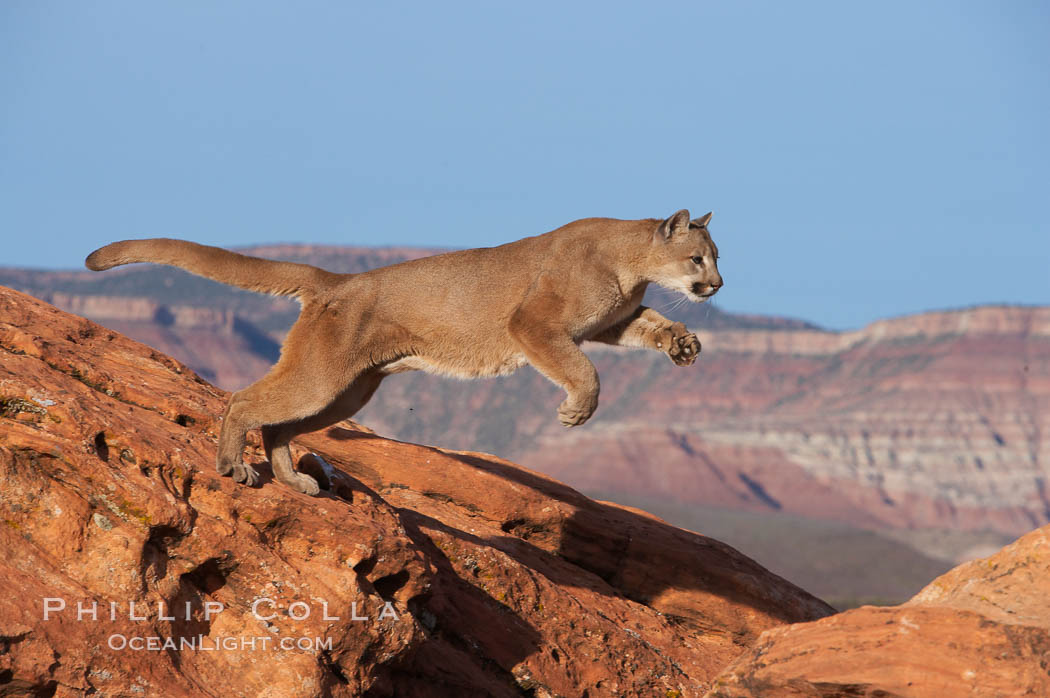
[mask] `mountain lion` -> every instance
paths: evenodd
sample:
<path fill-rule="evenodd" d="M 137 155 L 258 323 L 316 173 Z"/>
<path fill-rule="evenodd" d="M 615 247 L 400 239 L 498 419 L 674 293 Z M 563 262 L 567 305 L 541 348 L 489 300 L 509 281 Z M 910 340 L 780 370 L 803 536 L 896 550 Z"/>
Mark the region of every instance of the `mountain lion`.
<path fill-rule="evenodd" d="M 280 359 L 265 377 L 232 395 L 223 418 L 216 463 L 218 472 L 252 486 L 258 479 L 255 469 L 241 460 L 247 431 L 259 427 L 277 481 L 313 496 L 320 490 L 314 478 L 293 469 L 289 440 L 349 418 L 365 405 L 386 375 L 413 370 L 463 378 L 505 375 L 528 363 L 568 393 L 557 412 L 560 422 L 567 427 L 583 424 L 597 408 L 599 389 L 598 372 L 578 346 L 585 340 L 659 350 L 680 366 L 692 365 L 701 349 L 695 334 L 640 303 L 650 282 L 680 292 L 695 303 L 707 300 L 724 284 L 717 268 L 718 251 L 707 230 L 711 213 L 691 221 L 686 209 L 666 219 L 622 220 L 595 218 L 577 220 L 553 231 L 496 247 L 452 252 L 354 274 L 336 274 L 309 265 L 261 259 L 191 242 L 169 239 L 128 240 L 107 245 L 86 257 L 86 267 L 98 271 L 140 261 L 176 266 L 198 275 L 253 291 L 298 298 L 303 309 L 284 342 Z"/>

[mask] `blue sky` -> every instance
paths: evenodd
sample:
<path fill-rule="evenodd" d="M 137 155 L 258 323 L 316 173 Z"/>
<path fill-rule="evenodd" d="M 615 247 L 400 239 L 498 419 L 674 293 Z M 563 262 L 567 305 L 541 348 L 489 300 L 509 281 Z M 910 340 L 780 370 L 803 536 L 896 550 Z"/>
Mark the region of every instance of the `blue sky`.
<path fill-rule="evenodd" d="M 711 209 L 726 285 L 718 299 L 725 309 L 798 316 L 833 327 L 855 327 L 884 316 L 988 302 L 1050 303 L 1050 230 L 1046 212 L 1050 190 L 1050 6 L 1041 2 L 403 3 L 299 2 L 6 2 L 0 4 L 0 266 L 77 267 L 89 250 L 118 238 L 168 236 L 227 246 L 280 241 L 381 245 L 486 246 L 542 232 L 583 216 L 653 217 L 687 207 L 697 216 Z"/>

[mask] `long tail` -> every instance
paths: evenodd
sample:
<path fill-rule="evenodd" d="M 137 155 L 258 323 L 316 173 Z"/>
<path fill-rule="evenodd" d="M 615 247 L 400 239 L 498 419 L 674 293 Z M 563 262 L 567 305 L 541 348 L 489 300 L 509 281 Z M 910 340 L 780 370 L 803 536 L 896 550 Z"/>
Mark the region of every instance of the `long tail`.
<path fill-rule="evenodd" d="M 88 269 L 99 271 L 130 263 L 149 262 L 174 266 L 206 278 L 249 290 L 274 295 L 299 297 L 304 300 L 328 285 L 337 275 L 310 265 L 269 260 L 240 254 L 219 248 L 176 239 L 157 238 L 151 239 L 119 241 L 105 246 L 91 253 L 84 262 Z"/>

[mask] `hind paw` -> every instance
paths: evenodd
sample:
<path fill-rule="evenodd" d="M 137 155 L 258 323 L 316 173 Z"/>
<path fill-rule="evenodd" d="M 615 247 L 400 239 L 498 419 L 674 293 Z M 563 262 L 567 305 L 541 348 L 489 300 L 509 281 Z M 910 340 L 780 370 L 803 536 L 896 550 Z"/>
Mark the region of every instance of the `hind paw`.
<path fill-rule="evenodd" d="M 255 485 L 258 481 L 259 477 L 258 473 L 251 465 L 241 464 L 235 464 L 232 469 L 233 479 L 237 482 L 242 483 L 250 487 Z"/>
<path fill-rule="evenodd" d="M 320 491 L 319 485 L 316 479 L 308 475 L 301 473 L 295 473 L 292 482 L 285 481 L 284 484 L 299 492 L 312 496 L 318 495 Z"/>

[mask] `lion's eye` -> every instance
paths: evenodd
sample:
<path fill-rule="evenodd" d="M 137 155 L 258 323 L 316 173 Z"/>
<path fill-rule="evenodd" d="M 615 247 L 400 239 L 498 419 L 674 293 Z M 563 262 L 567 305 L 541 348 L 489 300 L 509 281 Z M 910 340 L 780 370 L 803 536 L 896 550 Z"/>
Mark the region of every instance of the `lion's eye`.
<path fill-rule="evenodd" d="M 694 256 L 690 258 L 692 259 L 691 260 L 694 264 L 701 265 L 703 261 L 703 258 L 699 256 Z"/>

